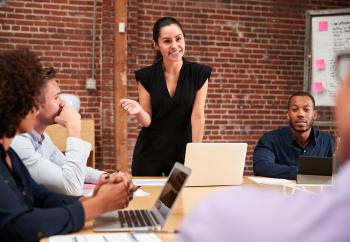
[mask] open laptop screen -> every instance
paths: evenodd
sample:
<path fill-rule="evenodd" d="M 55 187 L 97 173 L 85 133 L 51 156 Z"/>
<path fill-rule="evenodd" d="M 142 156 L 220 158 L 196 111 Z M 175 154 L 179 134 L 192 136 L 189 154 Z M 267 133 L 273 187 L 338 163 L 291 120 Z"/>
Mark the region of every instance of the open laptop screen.
<path fill-rule="evenodd" d="M 158 199 L 155 204 L 155 206 L 158 210 L 163 218 L 166 219 L 170 213 L 171 209 L 175 202 L 189 174 L 190 173 L 186 173 L 180 169 L 175 165 L 172 172 L 171 172 L 169 177 Z"/>
<path fill-rule="evenodd" d="M 328 176 L 332 176 L 332 166 L 333 158 L 331 157 L 323 157 L 303 156 L 299 156 L 299 159 L 298 174 L 307 175 L 313 175 Z"/>

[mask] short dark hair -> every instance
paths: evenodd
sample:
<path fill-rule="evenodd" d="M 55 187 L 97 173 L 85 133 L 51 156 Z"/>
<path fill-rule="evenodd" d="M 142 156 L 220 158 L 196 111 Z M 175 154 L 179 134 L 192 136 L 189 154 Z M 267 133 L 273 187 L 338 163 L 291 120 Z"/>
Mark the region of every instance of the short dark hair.
<path fill-rule="evenodd" d="M 55 76 L 57 72 L 57 70 L 56 70 L 52 67 L 47 67 L 49 68 L 45 68 L 43 73 L 44 75 L 44 79 L 47 80 L 47 81 L 52 79 L 56 77 Z"/>
<path fill-rule="evenodd" d="M 43 73 L 43 77 L 45 81 L 44 87 L 42 88 L 40 97 L 38 99 L 39 103 L 40 103 L 44 102 L 45 98 L 46 89 L 47 85 L 50 80 L 54 79 L 57 71 L 52 67 L 47 67 L 49 68 L 44 68 Z"/>
<path fill-rule="evenodd" d="M 315 100 L 314 98 L 310 93 L 302 91 L 299 91 L 294 93 L 289 97 L 288 102 L 288 110 L 290 107 L 291 100 L 293 97 L 300 96 L 305 96 L 309 97 L 312 100 L 313 106 L 314 109 L 316 105 L 315 104 Z"/>
<path fill-rule="evenodd" d="M 162 17 L 155 22 L 153 26 L 153 41 L 156 43 L 158 43 L 158 38 L 159 40 L 161 30 L 162 28 L 167 26 L 173 24 L 177 25 L 181 30 L 184 36 L 185 34 L 182 27 L 182 26 L 179 21 L 172 17 Z M 155 52 L 154 63 L 162 59 L 162 56 L 159 50 L 156 50 Z"/>
<path fill-rule="evenodd" d="M 24 48 L 23 49 L 11 50 L 0 52 L 0 131 L 0 138 L 6 137 L 10 138 L 14 136 L 19 125 L 22 120 L 29 112 L 38 107 L 38 99 L 41 89 L 45 83 L 44 70 L 37 55 L 28 49 Z"/>

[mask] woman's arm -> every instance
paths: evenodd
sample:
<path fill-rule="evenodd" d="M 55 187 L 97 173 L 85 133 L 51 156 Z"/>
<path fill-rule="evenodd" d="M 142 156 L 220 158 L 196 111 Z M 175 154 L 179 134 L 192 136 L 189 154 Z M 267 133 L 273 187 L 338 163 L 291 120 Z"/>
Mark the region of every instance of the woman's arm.
<path fill-rule="evenodd" d="M 147 90 L 143 87 L 143 86 L 139 81 L 138 86 L 139 101 L 141 106 L 143 110 L 143 112 L 140 112 L 136 117 L 139 123 L 144 127 L 148 127 L 151 123 L 152 112 L 151 101 L 151 97 Z"/>
<path fill-rule="evenodd" d="M 202 142 L 203 137 L 204 133 L 205 116 L 204 112 L 207 93 L 208 87 L 208 80 L 206 80 L 203 86 L 197 92 L 194 103 L 191 116 L 192 134 L 192 142 Z"/>
<path fill-rule="evenodd" d="M 139 103 L 136 101 L 129 99 L 121 99 L 120 104 L 123 109 L 129 113 L 127 114 L 135 115 L 136 118 L 140 124 L 144 127 L 148 127 L 151 123 L 151 115 L 152 111 L 151 104 L 151 97 L 147 90 L 143 87 L 141 83 L 138 83 Z"/>

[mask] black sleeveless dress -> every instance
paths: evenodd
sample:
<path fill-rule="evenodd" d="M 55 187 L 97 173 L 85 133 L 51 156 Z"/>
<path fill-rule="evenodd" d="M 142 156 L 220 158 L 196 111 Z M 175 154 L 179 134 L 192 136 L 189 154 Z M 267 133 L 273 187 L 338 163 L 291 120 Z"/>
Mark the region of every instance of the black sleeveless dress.
<path fill-rule="evenodd" d="M 132 165 L 132 175 L 137 176 L 159 176 L 163 174 L 168 175 L 170 172 L 175 162 L 184 162 L 186 144 L 192 141 L 191 120 L 192 109 L 197 91 L 201 88 L 207 79 L 209 79 L 211 72 L 211 68 L 207 66 L 193 62 L 189 62 L 184 59 L 180 72 L 175 92 L 172 98 L 168 91 L 161 61 L 149 66 L 136 71 L 135 74 L 136 80 L 141 83 L 151 96 L 152 116 L 152 120 L 151 124 L 148 128 L 143 127 L 140 132 L 134 149 Z"/>

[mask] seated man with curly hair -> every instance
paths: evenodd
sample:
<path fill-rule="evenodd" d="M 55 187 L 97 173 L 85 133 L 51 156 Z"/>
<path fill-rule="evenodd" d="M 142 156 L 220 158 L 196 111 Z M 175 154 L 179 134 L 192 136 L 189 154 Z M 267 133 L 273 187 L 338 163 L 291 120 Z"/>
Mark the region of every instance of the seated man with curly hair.
<path fill-rule="evenodd" d="M 38 112 L 34 124 L 34 129 L 29 132 L 15 136 L 11 145 L 23 162 L 36 182 L 45 186 L 51 191 L 58 192 L 70 195 L 82 195 L 84 182 L 89 183 L 96 184 L 107 175 L 105 172 L 86 166 L 91 149 L 91 144 L 81 139 L 80 133 L 81 131 L 81 115 L 71 107 L 65 104 L 63 100 L 60 96 L 61 91 L 55 78 L 56 71 L 52 68 L 47 68 L 45 71 L 46 82 L 43 88 L 38 104 Z M 48 135 L 45 131 L 47 127 L 56 123 L 61 125 L 66 128 L 68 136 L 66 140 L 66 151 L 64 155 L 54 144 Z M 129 176 L 126 181 L 131 183 L 131 176 Z"/>
<path fill-rule="evenodd" d="M 33 130 L 34 121 L 37 114 L 38 102 L 37 98 L 46 81 L 43 74 L 43 68 L 37 56 L 27 49 L 0 52 L 0 182 L 0 235 L 1 241 L 37 241 L 44 237 L 59 234 L 63 234 L 79 230 L 84 226 L 85 221 L 91 220 L 105 212 L 126 207 L 132 197 L 128 193 L 129 188 L 124 182 L 122 177 L 115 176 L 98 184 L 92 197 L 88 198 L 71 196 L 50 192 L 43 186 L 36 183 L 31 177 L 27 169 L 14 150 L 9 147 L 15 135 Z"/>

